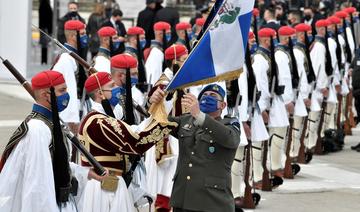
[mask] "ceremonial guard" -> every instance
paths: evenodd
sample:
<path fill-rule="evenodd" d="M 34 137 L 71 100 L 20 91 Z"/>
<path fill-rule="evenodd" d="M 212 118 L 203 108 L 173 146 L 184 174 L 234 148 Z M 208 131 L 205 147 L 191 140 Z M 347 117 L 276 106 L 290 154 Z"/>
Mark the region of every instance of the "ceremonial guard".
<path fill-rule="evenodd" d="M 282 162 L 282 157 L 284 154 L 284 148 L 285 142 L 288 138 L 287 132 L 291 131 L 292 126 L 289 126 L 289 118 L 292 118 L 294 110 L 294 89 L 296 89 L 298 85 L 298 79 L 299 77 L 296 68 L 296 61 L 292 61 L 292 48 L 289 47 L 289 43 L 292 47 L 292 38 L 295 34 L 296 31 L 292 28 L 287 26 L 279 27 L 278 33 L 280 42 L 275 51 L 275 57 L 277 68 L 278 84 L 285 87 L 283 94 L 278 93 L 273 99 L 274 107 L 270 109 L 269 126 L 269 133 L 271 137 L 270 141 L 271 159 L 271 170 L 273 175 L 280 177 L 284 177 L 284 166 Z M 280 105 L 275 105 L 277 101 Z M 276 90 L 276 86 L 275 84 L 274 90 Z M 283 115 L 287 113 L 287 117 Z M 281 117 L 285 117 L 285 119 L 281 119 Z M 284 112 L 284 105 L 286 109 Z"/>
<path fill-rule="evenodd" d="M 155 206 L 156 210 L 160 212 L 166 212 L 171 210 L 170 204 L 169 204 L 173 183 L 172 179 L 175 173 L 179 152 L 178 141 L 175 137 L 169 136 L 159 142 L 146 153 L 146 157 L 145 164 L 147 172 L 147 178 L 149 187 L 149 191 L 152 196 L 156 197 Z M 172 78 L 175 73 L 182 64 L 188 55 L 187 49 L 182 45 L 173 45 L 165 50 L 165 57 L 168 67 L 160 78 L 154 85 L 154 87 L 149 94 L 149 98 L 158 87 L 166 86 Z M 181 104 L 181 100 L 184 94 L 183 90 L 180 89 L 171 94 L 166 97 L 166 112 L 174 116 L 179 116 L 186 112 L 184 107 Z"/>
<path fill-rule="evenodd" d="M 68 107 L 64 111 L 60 113 L 60 117 L 64 122 L 68 124 L 70 128 L 74 133 L 78 133 L 78 126 L 80 121 L 79 112 L 79 104 L 77 86 L 77 77 L 79 65 L 73 57 L 68 53 L 66 52 L 61 54 L 52 69 L 57 71 L 63 74 L 68 88 L 68 92 L 70 96 Z M 76 20 L 71 20 L 66 22 L 64 26 L 65 32 L 66 42 L 64 45 L 68 50 L 76 53 L 80 52 L 80 48 L 85 48 L 87 45 L 87 37 L 85 29 L 85 24 L 80 21 Z"/>
<path fill-rule="evenodd" d="M 131 55 L 138 60 L 138 69 L 139 73 L 138 78 L 140 83 L 143 84 L 146 82 L 146 72 L 144 62 L 144 58 L 143 51 L 146 45 L 145 35 L 145 31 L 142 28 L 138 27 L 132 27 L 128 29 L 127 34 L 127 43 L 126 47 L 125 52 Z"/>
<path fill-rule="evenodd" d="M 86 125 L 89 113 L 81 124 L 80 131 L 80 140 L 84 141 L 85 145 L 100 163 L 109 170 L 110 176 L 103 181 L 102 183 L 92 180 L 88 182 L 85 191 L 83 211 L 102 211 L 106 212 L 117 211 L 136 211 L 133 205 L 133 201 L 127 189 L 125 182 L 121 176 L 126 172 L 129 167 L 125 156 L 114 149 L 104 149 L 105 142 L 99 143 L 102 141 L 95 136 L 91 142 L 86 135 L 87 130 L 90 126 Z M 111 109 L 115 107 L 119 102 L 120 88 L 115 86 L 110 74 L 106 72 L 99 72 L 92 75 L 85 81 L 85 90 L 93 101 L 91 114 L 93 113 L 106 114 L 111 115 L 111 112 L 107 111 L 101 102 L 107 99 L 111 106 Z M 111 184 L 111 180 L 116 181 L 116 185 L 111 190 L 104 185 L 107 183 Z M 86 159 L 82 158 L 82 162 L 84 166 L 88 166 Z M 115 115 L 116 119 L 122 118 Z M 111 202 L 111 208 L 107 207 Z M 113 175 L 113 179 L 109 178 Z"/>
<path fill-rule="evenodd" d="M 173 131 L 173 135 L 179 139 L 179 155 L 176 172 L 173 179 L 174 183 L 171 196 L 170 204 L 173 208 L 173 212 L 190 211 L 198 211 L 219 212 L 217 211 L 231 212 L 235 211 L 234 200 L 231 190 L 231 175 L 230 171 L 239 142 L 240 133 L 239 122 L 233 118 L 221 118 L 222 109 L 226 108 L 226 102 L 224 102 L 225 92 L 220 86 L 213 84 L 209 84 L 201 93 L 198 98 L 191 94 L 186 94 L 182 100 L 182 105 L 190 111 L 190 114 L 186 114 L 179 117 L 171 117 L 168 119 L 178 123 L 178 127 Z M 159 103 L 164 98 L 165 94 L 161 89 L 157 89 L 150 99 L 150 103 Z"/>
<path fill-rule="evenodd" d="M 112 55 L 113 57 L 114 51 L 118 49 L 121 42 L 118 39 L 117 33 L 115 29 L 111 27 L 103 27 L 99 29 L 98 34 L 100 41 L 100 46 L 98 52 L 98 53 L 93 59 L 94 66 L 93 64 L 93 66 L 96 70 L 109 73 L 111 72 L 111 68 L 110 59 Z"/>
<path fill-rule="evenodd" d="M 309 135 L 307 141 L 307 146 L 310 152 L 314 153 L 315 149 L 314 148 L 316 144 L 318 137 L 318 129 L 320 121 L 320 115 L 322 102 L 324 97 L 328 96 L 328 78 L 326 72 L 325 61 L 329 58 L 326 58 L 326 49 L 325 45 L 326 35 L 326 29 L 329 24 L 329 22 L 325 20 L 320 20 L 315 23 L 317 34 L 312 45 L 310 54 L 312 63 L 316 78 L 316 86 L 313 91 L 312 94 L 311 104 L 309 116 Z"/>
<path fill-rule="evenodd" d="M 158 22 L 154 24 L 155 39 L 151 41 L 151 44 L 148 55 L 145 65 L 146 71 L 147 77 L 146 75 L 147 83 L 148 83 L 152 85 L 156 83 L 159 79 L 162 74 L 164 69 L 166 68 L 164 55 L 164 51 L 166 50 L 169 43 L 171 39 L 171 25 L 165 22 Z"/>
<path fill-rule="evenodd" d="M 190 42 L 192 38 L 192 28 L 191 24 L 190 24 L 186 22 L 181 22 L 177 24 L 176 25 L 176 33 L 178 37 L 176 44 L 183 45 L 187 48 L 188 52 L 189 51 L 191 50 L 190 43 Z"/>
<path fill-rule="evenodd" d="M 99 72 L 89 77 L 85 87 L 90 96 L 97 103 L 93 109 L 83 120 L 80 127 L 80 140 L 84 142 L 85 146 L 103 166 L 108 168 L 110 174 L 109 177 L 105 178 L 101 184 L 93 181 L 89 182 L 86 188 L 86 195 L 84 198 L 84 211 L 134 211 L 134 200 L 129 194 L 127 187 L 122 177 L 129 168 L 131 169 L 123 158 L 124 155 L 141 155 L 164 136 L 168 135 L 176 123 L 160 123 L 151 119 L 143 122 L 141 126 L 131 126 L 121 121 L 114 118 L 111 110 L 115 104 L 119 101 L 118 97 L 120 91 L 120 87 L 114 87 L 115 84 L 108 73 L 103 72 Z M 82 163 L 85 167 L 89 165 L 85 158 L 82 158 Z M 110 108 L 106 106 L 106 102 L 112 106 Z M 130 184 L 131 181 L 126 183 Z"/>
<path fill-rule="evenodd" d="M 36 212 L 55 211 L 75 212 L 80 209 L 77 205 L 83 194 L 83 190 L 88 179 L 102 180 L 102 178 L 94 173 L 91 169 L 82 167 L 70 162 L 71 147 L 63 134 L 59 119 L 58 113 L 64 110 L 68 105 L 70 96 L 67 91 L 67 87 L 63 75 L 55 71 L 49 70 L 40 72 L 32 78 L 32 86 L 36 103 L 34 105 L 31 113 L 21 124 L 11 138 L 5 149 L 0 162 L 0 196 L 2 203 L 0 206 L 0 210 L 12 212 L 21 211 Z"/>
<path fill-rule="evenodd" d="M 255 186 L 258 190 L 263 188 L 263 173 L 267 170 L 266 163 L 264 165 L 264 157 L 267 158 L 267 152 L 268 146 L 267 142 L 261 142 L 266 141 L 269 137 L 268 133 L 265 128 L 264 123 L 268 124 L 269 120 L 268 111 L 270 107 L 270 101 L 271 97 L 269 85 L 271 81 L 272 62 L 271 57 L 271 49 L 274 48 L 273 40 L 276 36 L 276 32 L 272 29 L 268 28 L 264 28 L 258 31 L 259 47 L 255 54 L 254 53 L 252 68 L 255 75 L 257 88 L 261 94 L 259 99 L 257 103 L 258 110 L 254 113 L 254 117 L 251 122 L 251 139 L 254 143 L 253 155 L 254 161 L 253 159 L 254 176 Z M 286 113 L 285 110 L 281 115 Z M 262 155 L 263 150 L 264 154 Z"/>
<path fill-rule="evenodd" d="M 138 124 L 144 119 L 143 115 L 137 111 L 133 111 L 133 107 L 137 105 L 141 106 L 145 105 L 145 95 L 135 86 L 138 82 L 138 61 L 132 56 L 128 54 L 121 54 L 114 56 L 111 60 L 111 72 L 116 85 L 122 87 L 126 98 L 121 101 L 121 104 L 125 112 L 124 120 L 129 124 Z"/>
<path fill-rule="evenodd" d="M 249 185 L 250 189 L 251 200 L 252 199 L 250 179 L 252 173 L 250 165 L 252 163 L 253 151 L 251 146 L 252 144 L 247 141 L 251 141 L 251 123 L 252 115 L 249 109 L 252 105 L 253 99 L 254 89 L 256 85 L 255 78 L 252 68 L 252 57 L 253 55 L 250 50 L 257 46 L 254 33 L 249 31 L 249 36 L 248 45 L 245 57 L 245 64 L 243 70 L 243 72 L 237 82 L 239 90 L 239 94 L 237 96 L 235 105 L 241 104 L 236 109 L 235 113 L 238 118 L 241 127 L 240 144 L 236 152 L 235 159 L 233 163 L 231 171 L 232 175 L 232 192 L 235 199 L 235 212 L 242 211 L 242 208 L 254 208 L 260 199 L 260 195 L 255 201 L 255 203 L 248 205 L 245 199 L 245 196 L 250 194 L 246 190 Z M 243 189 L 242 182 L 243 180 L 245 184 L 245 189 Z M 263 129 L 265 129 L 264 123 L 262 121 Z M 250 153 L 249 157 L 246 156 Z M 247 93 L 250 91 L 251 94 Z"/>
<path fill-rule="evenodd" d="M 298 161 L 298 157 L 300 152 L 300 148 L 302 145 L 304 149 L 301 153 L 305 158 L 305 149 L 309 149 L 304 142 L 305 135 L 308 125 L 308 114 L 309 108 L 311 104 L 310 97 L 311 99 L 312 86 L 311 86 L 315 79 L 315 75 L 313 70 L 308 48 L 310 40 L 309 37 L 312 37 L 312 26 L 302 23 L 295 26 L 297 41 L 294 47 L 293 52 L 296 59 L 297 68 L 299 79 L 299 86 L 296 92 L 297 96 L 295 100 L 294 117 L 292 136 L 292 143 L 291 147 L 290 156 L 294 162 Z"/>

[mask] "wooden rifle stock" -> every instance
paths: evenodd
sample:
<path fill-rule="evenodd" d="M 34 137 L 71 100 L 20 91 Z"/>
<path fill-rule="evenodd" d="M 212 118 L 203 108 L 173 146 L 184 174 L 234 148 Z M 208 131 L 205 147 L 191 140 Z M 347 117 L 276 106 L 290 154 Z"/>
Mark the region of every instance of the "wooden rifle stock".
<path fill-rule="evenodd" d="M 349 94 L 349 121 L 351 128 L 355 127 L 356 125 L 354 120 L 354 116 L 352 108 L 353 96 L 353 91 L 351 90 Z"/>
<path fill-rule="evenodd" d="M 341 129 L 341 121 L 342 105 L 342 101 L 343 99 L 341 94 L 338 94 L 337 98 L 338 100 L 337 116 L 336 121 L 337 129 Z"/>
<path fill-rule="evenodd" d="M 349 113 L 351 101 L 350 100 L 350 92 L 346 97 L 345 111 L 344 113 L 345 117 L 344 130 L 345 135 L 352 135 L 351 126 L 349 115 L 350 115 Z"/>
<path fill-rule="evenodd" d="M 250 164 L 252 148 L 252 143 L 250 139 L 248 139 L 248 144 L 245 149 L 246 153 L 245 158 L 246 162 L 245 167 L 245 171 L 244 180 L 245 184 L 244 201 L 244 208 L 253 209 L 255 208 L 255 205 L 251 190 L 252 190 L 252 188 L 249 182 L 250 176 L 250 172 L 251 164 Z"/>
<path fill-rule="evenodd" d="M 308 124 L 308 117 L 307 115 L 304 119 L 304 121 L 301 135 L 300 140 L 300 146 L 297 161 L 299 163 L 304 164 L 306 163 L 305 156 L 305 142 L 304 142 L 306 135 Z M 308 112 L 309 114 L 309 110 L 308 108 Z"/>
<path fill-rule="evenodd" d="M 290 153 L 292 142 L 292 136 L 293 126 L 294 120 L 292 116 L 289 119 L 290 125 L 289 123 L 288 134 L 288 140 L 286 148 L 286 159 L 284 171 L 284 177 L 288 179 L 292 179 L 294 178 L 291 164 L 291 160 Z"/>
<path fill-rule="evenodd" d="M 262 165 L 263 169 L 262 184 L 262 190 L 265 191 L 272 191 L 272 188 L 270 179 L 269 174 L 270 176 L 269 170 L 267 168 L 267 158 L 269 142 L 268 140 L 267 140 L 263 142 L 263 152 Z M 270 140 L 272 138 L 271 136 Z"/>
<path fill-rule="evenodd" d="M 315 148 L 315 154 L 320 155 L 324 154 L 323 153 L 323 149 L 321 133 L 322 132 L 323 124 L 325 116 L 327 104 L 326 102 L 326 98 L 325 97 L 322 103 L 322 109 L 320 117 L 319 125 L 317 131 L 317 140 Z"/>
<path fill-rule="evenodd" d="M 106 171 L 102 165 L 97 161 L 96 160 L 93 155 L 90 154 L 80 142 L 77 137 L 70 132 L 70 130 L 68 130 L 66 126 L 62 125 L 64 129 L 65 130 L 63 130 L 67 137 L 72 143 L 86 158 L 89 162 L 89 163 L 93 165 L 94 169 L 95 172 L 99 175 L 105 175 Z M 28 92 L 34 99 L 34 93 L 30 84 L 20 73 L 8 60 L 4 60 L 4 59 L 0 57 L 0 58 L 3 62 L 3 63 L 7 68 L 19 82 Z"/>

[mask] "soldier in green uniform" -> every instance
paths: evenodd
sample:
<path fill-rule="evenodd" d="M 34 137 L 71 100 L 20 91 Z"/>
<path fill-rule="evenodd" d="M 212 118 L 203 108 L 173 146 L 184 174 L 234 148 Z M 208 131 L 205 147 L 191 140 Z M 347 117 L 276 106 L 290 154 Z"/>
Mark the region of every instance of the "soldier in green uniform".
<path fill-rule="evenodd" d="M 231 168 L 240 139 L 239 123 L 237 119 L 227 118 L 221 119 L 221 112 L 226 106 L 226 102 L 224 102 L 225 91 L 219 86 L 214 83 L 205 87 L 200 94 L 198 98 L 191 94 L 185 94 L 182 100 L 182 105 L 191 113 L 176 117 L 169 117 L 169 120 L 178 123 L 178 127 L 173 131 L 173 135 L 179 139 L 179 157 L 176 171 L 173 179 L 174 183 L 170 202 L 174 212 L 231 212 L 235 211 L 234 200 L 231 190 Z M 164 98 L 165 94 L 161 89 L 157 89 L 150 99 L 150 103 L 158 103 Z"/>

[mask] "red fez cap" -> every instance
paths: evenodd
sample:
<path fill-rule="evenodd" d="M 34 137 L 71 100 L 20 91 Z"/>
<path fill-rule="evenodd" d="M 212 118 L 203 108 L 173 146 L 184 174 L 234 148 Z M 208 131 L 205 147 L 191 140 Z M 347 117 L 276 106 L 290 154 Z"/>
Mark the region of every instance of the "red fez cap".
<path fill-rule="evenodd" d="M 248 35 L 249 39 L 251 39 L 255 38 L 255 36 L 253 32 L 251 31 L 250 30 Z"/>
<path fill-rule="evenodd" d="M 34 90 L 48 88 L 59 85 L 66 82 L 65 81 L 63 75 L 59 72 L 51 70 L 47 70 L 39 73 L 34 76 L 31 81 L 32 83 L 32 89 Z"/>
<path fill-rule="evenodd" d="M 341 19 L 335 16 L 332 16 L 327 19 L 330 23 L 331 21 L 331 24 L 340 24 L 341 23 Z"/>
<path fill-rule="evenodd" d="M 260 29 L 258 32 L 258 36 L 261 37 L 271 37 L 276 36 L 276 31 L 270 28 L 262 28 L 264 29 Z"/>
<path fill-rule="evenodd" d="M 283 26 L 281 27 L 280 27 L 278 31 L 280 37 L 281 36 L 290 36 L 295 34 L 296 32 L 296 30 L 291 27 L 287 26 Z"/>
<path fill-rule="evenodd" d="M 177 59 L 181 56 L 187 54 L 188 52 L 185 46 L 183 45 L 176 45 L 176 44 L 169 47 L 165 50 L 165 59 L 168 60 L 172 60 L 176 58 Z"/>
<path fill-rule="evenodd" d="M 312 30 L 311 26 L 307 24 L 303 23 L 299 23 L 301 24 L 297 24 L 294 28 L 295 28 L 296 32 L 307 32 Z"/>
<path fill-rule="evenodd" d="M 70 21 L 66 21 L 64 27 L 65 30 L 74 30 L 78 31 L 85 28 L 85 24 L 78 20 L 68 20 Z"/>
<path fill-rule="evenodd" d="M 198 26 L 203 26 L 205 23 L 206 19 L 204 18 L 197 18 L 196 21 L 195 25 L 196 24 Z"/>
<path fill-rule="evenodd" d="M 85 84 L 84 86 L 88 94 L 95 90 L 100 88 L 102 86 L 108 83 L 109 81 L 110 83 L 112 79 L 110 74 L 106 72 L 98 72 L 94 74 L 93 74 L 90 76 L 88 78 L 85 82 Z"/>
<path fill-rule="evenodd" d="M 343 11 L 339 11 L 335 13 L 335 17 L 336 16 L 339 18 L 344 18 L 348 17 L 348 13 Z"/>
<path fill-rule="evenodd" d="M 161 21 L 154 24 L 154 30 L 170 30 L 171 26 L 171 25 L 166 22 Z"/>
<path fill-rule="evenodd" d="M 322 20 L 317 21 L 315 25 L 316 25 L 317 28 L 324 27 L 326 27 L 330 25 L 331 23 L 325 19 L 320 19 Z"/>
<path fill-rule="evenodd" d="M 107 26 L 100 28 L 97 33 L 99 33 L 97 34 L 101 37 L 111 37 L 117 34 L 117 31 L 112 27 Z"/>
<path fill-rule="evenodd" d="M 141 35 L 145 34 L 145 32 L 143 28 L 135 26 L 136 27 L 132 27 L 128 29 L 127 34 L 130 35 Z"/>
<path fill-rule="evenodd" d="M 186 30 L 191 28 L 191 24 L 190 24 L 186 22 L 181 22 L 176 25 L 176 30 Z"/>
<path fill-rule="evenodd" d="M 257 16 L 256 17 L 260 15 L 260 12 L 258 8 L 254 8 L 253 11 L 253 16 Z"/>
<path fill-rule="evenodd" d="M 345 8 L 343 11 L 349 14 L 351 14 L 355 12 L 356 12 L 356 8 L 354 7 L 347 7 L 349 8 Z"/>
<path fill-rule="evenodd" d="M 136 59 L 132 56 L 128 54 L 120 54 L 113 56 L 111 59 L 111 67 L 113 68 L 124 69 L 133 68 L 137 68 L 138 64 Z"/>

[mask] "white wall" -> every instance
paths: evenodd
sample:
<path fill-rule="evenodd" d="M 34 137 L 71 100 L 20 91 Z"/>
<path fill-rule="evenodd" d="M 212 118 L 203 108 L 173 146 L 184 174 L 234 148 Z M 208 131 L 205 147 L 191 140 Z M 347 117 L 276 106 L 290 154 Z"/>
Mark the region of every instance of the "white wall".
<path fill-rule="evenodd" d="M 8 59 L 25 77 L 28 65 L 31 34 L 31 20 L 32 0 L 0 0 L 0 54 L 3 58 Z M 0 78 L 12 78 L 12 76 L 4 66 L 0 63 Z"/>

